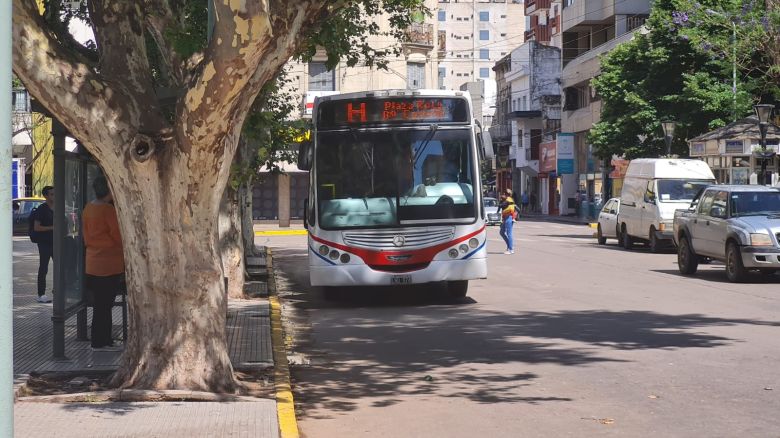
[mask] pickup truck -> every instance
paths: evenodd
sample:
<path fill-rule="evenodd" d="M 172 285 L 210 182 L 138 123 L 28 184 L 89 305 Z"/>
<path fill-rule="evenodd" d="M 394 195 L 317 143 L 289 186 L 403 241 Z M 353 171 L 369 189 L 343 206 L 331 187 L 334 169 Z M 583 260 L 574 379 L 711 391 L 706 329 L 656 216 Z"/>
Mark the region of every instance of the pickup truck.
<path fill-rule="evenodd" d="M 699 262 L 705 259 L 712 259 L 724 262 L 728 279 L 733 282 L 743 282 L 747 280 L 749 271 L 758 271 L 766 275 L 773 275 L 780 270 L 780 188 L 751 185 L 724 185 L 708 187 L 700 192 L 688 209 L 675 211 L 673 226 L 673 238 L 678 250 L 678 267 L 683 276 L 696 274 Z"/>

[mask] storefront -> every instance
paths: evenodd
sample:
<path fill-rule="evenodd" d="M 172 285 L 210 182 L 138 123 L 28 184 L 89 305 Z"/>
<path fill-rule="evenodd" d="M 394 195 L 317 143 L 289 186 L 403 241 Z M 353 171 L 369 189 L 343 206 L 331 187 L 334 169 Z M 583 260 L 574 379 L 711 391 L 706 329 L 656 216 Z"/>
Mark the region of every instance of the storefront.
<path fill-rule="evenodd" d="M 559 215 L 560 211 L 559 207 L 560 199 L 560 183 L 557 172 L 557 160 L 556 141 L 540 143 L 539 175 L 539 196 L 541 207 L 541 213 L 550 215 Z"/>
<path fill-rule="evenodd" d="M 770 174 L 776 174 L 780 171 L 777 154 L 780 141 L 780 128 L 776 125 L 769 125 L 766 136 L 767 154 L 761 154 L 759 150 L 760 138 L 756 118 L 747 118 L 735 122 L 724 127 L 704 134 L 688 141 L 690 157 L 701 159 L 708 163 L 719 183 L 724 184 L 749 184 L 751 180 L 751 175 L 755 174 L 757 181 L 760 177 L 762 165 L 766 164 L 767 180 L 771 178 Z"/>

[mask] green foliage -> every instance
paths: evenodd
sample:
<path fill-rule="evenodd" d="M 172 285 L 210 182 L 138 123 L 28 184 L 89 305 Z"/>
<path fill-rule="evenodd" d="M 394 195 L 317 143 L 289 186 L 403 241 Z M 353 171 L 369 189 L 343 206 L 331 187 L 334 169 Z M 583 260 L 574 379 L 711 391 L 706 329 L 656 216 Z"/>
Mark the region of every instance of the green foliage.
<path fill-rule="evenodd" d="M 685 139 L 694 137 L 752 112 L 752 105 L 759 95 L 772 92 L 769 78 L 764 72 L 758 73 L 750 62 L 767 62 L 753 50 L 747 54 L 748 47 L 743 47 L 738 63 L 736 99 L 732 89 L 732 59 L 727 51 L 716 47 L 733 47 L 722 43 L 728 40 L 732 27 L 704 20 L 702 14 L 708 17 L 712 14 L 693 12 L 726 5 L 733 8 L 742 3 L 735 0 L 727 4 L 721 1 L 698 2 L 694 4 L 686 0 L 655 1 L 648 23 L 648 33 L 637 33 L 632 41 L 622 44 L 602 58 L 602 73 L 591 82 L 602 99 L 601 121 L 592 128 L 589 138 L 599 156 L 624 155 L 628 158 L 658 156 L 666 152 L 660 121 L 669 120 L 677 122 L 672 152 L 683 155 L 687 154 Z M 751 39 L 759 30 L 739 30 Z M 647 136 L 643 142 L 637 136 Z"/>
<path fill-rule="evenodd" d="M 331 68 L 337 65 L 340 60 L 344 60 L 348 66 L 356 66 L 361 60 L 368 66 L 375 65 L 380 68 L 387 68 L 386 56 L 400 54 L 400 45 L 396 44 L 380 49 L 371 46 L 367 41 L 367 36 L 383 36 L 392 41 L 403 41 L 405 29 L 419 20 L 421 14 L 430 14 L 424 5 L 424 0 L 354 0 L 347 3 L 346 7 L 329 16 L 306 34 L 298 57 L 304 61 L 310 61 L 320 48 L 327 54 L 326 65 Z M 382 14 L 387 14 L 391 29 L 388 33 L 381 33 L 375 19 Z"/>

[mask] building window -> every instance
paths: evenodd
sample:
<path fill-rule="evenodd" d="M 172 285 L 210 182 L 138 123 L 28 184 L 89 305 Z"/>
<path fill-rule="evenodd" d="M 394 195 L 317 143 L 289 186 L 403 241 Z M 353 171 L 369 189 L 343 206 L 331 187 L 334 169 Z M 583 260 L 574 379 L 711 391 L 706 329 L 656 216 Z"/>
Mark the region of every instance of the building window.
<path fill-rule="evenodd" d="M 14 90 L 12 95 L 13 105 L 13 111 L 26 113 L 30 112 L 30 101 L 28 92 L 25 90 Z"/>
<path fill-rule="evenodd" d="M 446 21 L 446 11 L 442 10 L 439 10 L 438 13 L 438 21 L 442 22 Z"/>
<path fill-rule="evenodd" d="M 527 96 L 523 96 L 522 99 L 522 110 L 528 110 L 527 103 Z"/>
<path fill-rule="evenodd" d="M 479 39 L 485 41 L 489 40 L 489 31 L 487 30 L 480 30 L 479 35 Z"/>
<path fill-rule="evenodd" d="M 489 55 L 489 49 L 480 49 L 480 59 L 487 60 L 489 60 L 490 56 Z"/>
<path fill-rule="evenodd" d="M 439 89 L 445 89 L 444 81 L 446 76 L 446 68 L 444 67 L 439 67 L 438 70 L 438 85 Z"/>
<path fill-rule="evenodd" d="M 309 65 L 309 91 L 335 91 L 335 74 L 334 70 L 328 70 L 324 62 L 311 62 Z"/>
<path fill-rule="evenodd" d="M 488 68 L 480 68 L 480 78 L 489 78 L 489 73 L 490 69 Z"/>
<path fill-rule="evenodd" d="M 421 63 L 407 63 L 407 88 L 412 90 L 417 89 L 424 88 L 425 84 L 425 64 Z"/>
<path fill-rule="evenodd" d="M 480 11 L 479 14 L 479 21 L 485 22 L 489 21 L 489 11 Z"/>

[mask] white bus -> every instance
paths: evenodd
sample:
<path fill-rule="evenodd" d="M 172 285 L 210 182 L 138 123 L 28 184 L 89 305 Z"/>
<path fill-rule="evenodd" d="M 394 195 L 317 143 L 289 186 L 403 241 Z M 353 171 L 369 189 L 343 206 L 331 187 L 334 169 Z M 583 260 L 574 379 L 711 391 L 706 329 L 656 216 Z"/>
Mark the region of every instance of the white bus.
<path fill-rule="evenodd" d="M 310 188 L 305 210 L 305 222 L 308 233 L 310 283 L 333 291 L 333 287 L 357 285 L 406 285 L 437 282 L 445 285 L 452 296 L 465 297 L 469 280 L 487 278 L 486 237 L 480 176 L 480 159 L 493 156 L 490 137 L 473 118 L 469 94 L 456 91 L 424 90 L 389 90 L 325 96 L 316 99 L 313 111 L 313 137 L 299 149 L 299 168 L 310 171 Z"/>

